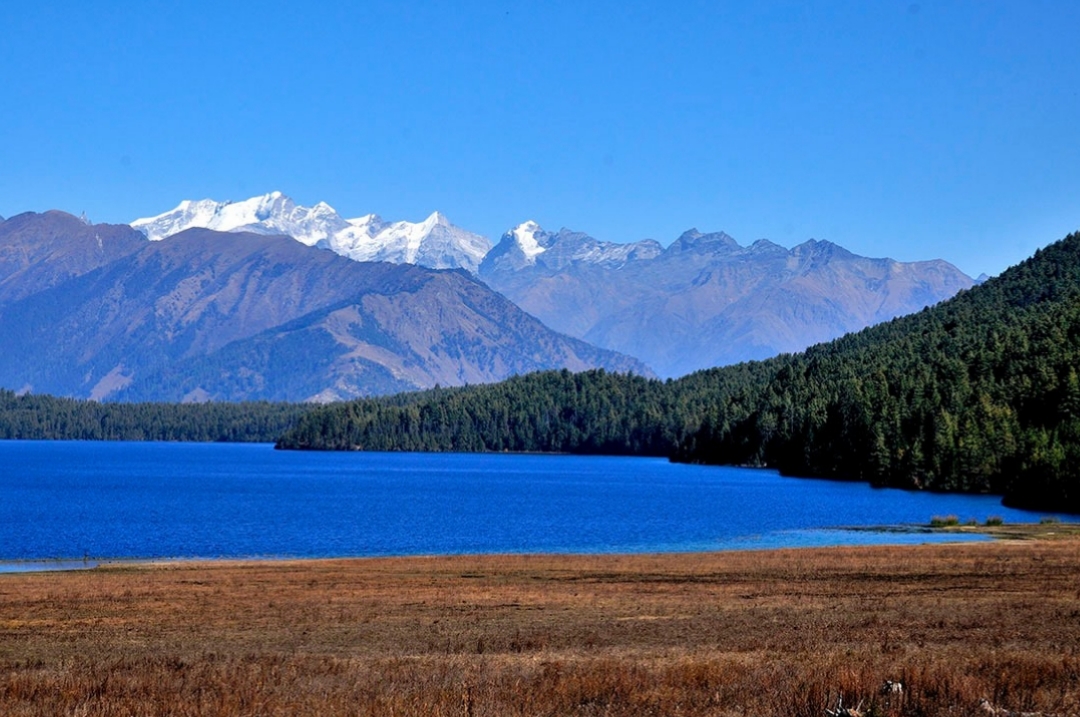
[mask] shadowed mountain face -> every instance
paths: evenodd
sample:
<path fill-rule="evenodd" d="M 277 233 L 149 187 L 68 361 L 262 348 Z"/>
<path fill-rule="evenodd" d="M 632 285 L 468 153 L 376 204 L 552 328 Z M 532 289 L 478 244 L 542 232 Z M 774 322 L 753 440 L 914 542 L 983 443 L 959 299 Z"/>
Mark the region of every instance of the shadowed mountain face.
<path fill-rule="evenodd" d="M 565 229 L 553 235 L 530 223 L 508 232 L 482 263 L 479 275 L 491 286 L 552 327 L 602 347 L 638 356 L 662 376 L 679 376 L 702 368 L 731 364 L 798 350 L 934 304 L 975 283 L 951 264 L 940 260 L 910 263 L 860 257 L 828 242 L 810 241 L 789 250 L 763 239 L 746 248 L 724 233 L 687 232 L 666 249 L 652 241 L 616 245 Z"/>
<path fill-rule="evenodd" d="M 89 225 L 64 212 L 50 211 L 41 214 L 29 213 L 18 215 L 0 223 L 0 305 L 29 296 L 86 273 L 137 250 L 146 244 L 145 237 L 127 225 Z"/>
<path fill-rule="evenodd" d="M 648 372 L 642 363 L 555 333 L 463 272 L 434 271 L 414 266 L 358 262 L 281 237 L 192 229 L 160 242 L 150 242 L 129 227 L 88 226 L 68 214 L 50 213 L 16 217 L 0 225 L 0 344 L 6 347 L 0 358 L 0 386 L 85 397 L 154 400 L 258 399 L 325 400 L 435 386 L 496 381 L 520 372 L 555 367 L 577 369 L 600 366 L 617 371 Z"/>

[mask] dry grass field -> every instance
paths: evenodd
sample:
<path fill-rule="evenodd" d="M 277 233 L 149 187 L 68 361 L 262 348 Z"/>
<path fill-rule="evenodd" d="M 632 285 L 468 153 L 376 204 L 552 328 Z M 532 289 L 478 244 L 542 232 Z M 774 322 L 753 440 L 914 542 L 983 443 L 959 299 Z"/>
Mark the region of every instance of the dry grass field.
<path fill-rule="evenodd" d="M 990 705 L 998 711 L 1080 715 L 1080 539 L 948 545 L 633 556 L 501 556 L 115 566 L 77 572 L 0 575 L 0 715 L 451 715 L 465 717 L 527 715 L 778 715 L 822 717 L 839 699 L 867 715 L 988 715 Z M 882 695 L 879 688 L 886 679 L 904 682 L 903 693 Z"/>

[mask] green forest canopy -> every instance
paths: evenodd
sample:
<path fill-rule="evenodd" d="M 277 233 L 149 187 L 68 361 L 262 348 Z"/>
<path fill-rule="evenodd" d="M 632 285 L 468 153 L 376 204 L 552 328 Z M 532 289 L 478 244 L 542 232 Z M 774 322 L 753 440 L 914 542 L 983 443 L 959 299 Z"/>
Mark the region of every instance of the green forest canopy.
<path fill-rule="evenodd" d="M 109 403 L 29 394 L 20 396 L 10 391 L 0 389 L 0 439 L 133 440 L 228 442 L 272 442 L 312 407 L 306 405 L 262 402 L 169 404 L 165 403 Z"/>
<path fill-rule="evenodd" d="M 492 385 L 444 389 L 331 405 L 306 414 L 277 444 L 283 448 L 356 450 L 511 451 L 668 455 L 679 461 L 775 467 L 787 474 L 865 480 L 880 485 L 938 490 L 1000 493 L 1015 504 L 1080 512 L 1080 234 L 1072 234 L 1006 272 L 937 306 L 792 355 L 699 372 L 667 383 L 595 370 L 575 375 L 565 371 L 530 374 Z"/>

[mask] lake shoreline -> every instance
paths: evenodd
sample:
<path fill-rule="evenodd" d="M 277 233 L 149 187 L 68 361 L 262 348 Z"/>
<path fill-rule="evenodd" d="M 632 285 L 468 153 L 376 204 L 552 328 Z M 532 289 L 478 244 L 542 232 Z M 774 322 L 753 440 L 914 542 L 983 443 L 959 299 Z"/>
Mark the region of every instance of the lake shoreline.
<path fill-rule="evenodd" d="M 821 546 L 748 547 L 698 551 L 649 551 L 628 553 L 608 552 L 548 552 L 373 555 L 303 557 L 295 556 L 252 556 L 136 558 L 96 558 L 92 557 L 13 560 L 0 560 L 0 576 L 24 573 L 57 572 L 134 567 L 182 565 L 238 565 L 271 563 L 296 564 L 342 561 L 358 561 L 503 557 L 556 557 L 578 558 L 593 557 L 632 558 L 636 556 L 653 556 L 706 555 L 749 552 L 773 552 L 783 550 L 808 551 L 845 548 L 898 547 L 905 544 L 881 543 L 853 545 L 838 544 Z M 1038 523 L 1023 523 L 996 525 L 956 525 L 860 526 L 841 529 L 862 533 L 907 534 L 945 536 L 956 536 L 955 545 L 981 542 L 980 537 L 990 541 L 1012 541 L 1080 539 L 1080 524 L 1046 521 Z M 908 545 L 913 548 L 922 545 L 950 545 L 954 541 L 945 540 Z"/>
<path fill-rule="evenodd" d="M 674 464 L 661 459 L 470 454 L 303 454 L 275 451 L 269 445 L 0 442 L 0 462 L 11 469 L 0 474 L 2 561 L 279 557 L 287 558 L 404 555 L 691 552 L 884 543 L 917 544 L 958 538 L 919 531 L 935 515 L 954 515 L 963 523 L 1039 521 L 1045 514 L 1002 508 L 994 497 L 916 493 L 845 482 L 784 478 L 774 471 Z M 983 536 L 966 534 L 958 539 L 979 540 Z"/>

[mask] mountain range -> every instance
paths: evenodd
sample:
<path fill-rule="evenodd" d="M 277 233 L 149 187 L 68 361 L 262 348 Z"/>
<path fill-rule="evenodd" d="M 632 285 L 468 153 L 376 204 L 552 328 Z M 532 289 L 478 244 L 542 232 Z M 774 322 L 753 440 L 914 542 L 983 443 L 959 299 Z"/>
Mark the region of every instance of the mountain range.
<path fill-rule="evenodd" d="M 903 262 L 858 256 L 830 242 L 810 240 L 789 250 L 764 239 L 744 247 L 727 234 L 686 231 L 666 248 L 652 239 L 623 244 L 598 240 L 584 233 L 563 229 L 552 234 L 530 220 L 505 233 L 496 246 L 477 234 L 460 229 L 437 211 L 422 223 L 384 222 L 374 214 L 346 221 L 324 202 L 305 209 L 278 192 L 240 202 L 186 201 L 170 212 L 131 223 L 152 240 L 192 227 L 279 234 L 361 261 L 386 261 L 440 268 L 461 268 L 473 274 L 555 330 L 604 348 L 637 357 L 663 377 L 677 377 L 696 370 L 791 352 L 936 304 L 976 282 L 946 261 Z"/>
<path fill-rule="evenodd" d="M 433 387 L 491 382 L 538 369 L 596 369 L 673 377 L 703 368 L 788 352 L 936 303 L 973 283 L 945 261 L 907 263 L 859 257 L 829 242 L 809 241 L 790 250 L 762 239 L 745 248 L 726 234 L 688 231 L 666 247 L 651 239 L 622 245 L 564 229 L 553 234 L 528 221 L 506 233 L 497 245 L 456 226 L 437 211 L 421 223 L 385 222 L 374 215 L 345 220 L 324 202 L 308 209 L 277 192 L 240 202 L 184 201 L 173 212 L 123 225 L 93 224 L 60 211 L 21 214 L 0 223 L 0 387 L 96 399 L 185 401 L 263 399 L 327 401 Z"/>
<path fill-rule="evenodd" d="M 324 401 L 443 385 L 488 382 L 543 368 L 591 368 L 650 373 L 641 362 L 554 332 L 466 272 L 434 270 L 414 265 L 355 261 L 276 235 L 192 229 L 156 242 L 126 225 L 91 225 L 61 211 L 21 214 L 0 223 L 0 378 L 0 385 L 19 390 L 101 399 L 188 401 L 256 399 Z"/>
<path fill-rule="evenodd" d="M 594 344 L 638 357 L 664 377 L 678 377 L 699 369 L 764 358 L 795 351 L 937 303 L 974 284 L 972 279 L 943 260 L 907 263 L 858 256 L 831 242 L 810 240 L 789 250 L 764 239 L 744 248 L 727 234 L 687 231 L 666 248 L 651 239 L 624 245 L 603 242 L 579 232 L 548 233 L 531 221 L 506 233 L 481 264 L 479 275 L 487 283 L 551 327 Z"/>
<path fill-rule="evenodd" d="M 152 240 L 160 240 L 191 228 L 203 228 L 226 232 L 242 232 L 289 236 L 306 245 L 324 248 L 357 261 L 382 261 L 412 264 L 438 269 L 461 268 L 475 274 L 480 263 L 492 245 L 486 238 L 452 225 L 444 215 L 436 211 L 422 222 L 386 222 L 373 213 L 352 219 L 344 219 L 328 204 L 321 202 L 310 208 L 298 205 L 290 198 L 277 191 L 238 202 L 206 200 L 181 202 L 175 209 L 158 216 L 134 220 L 130 225 Z"/>

